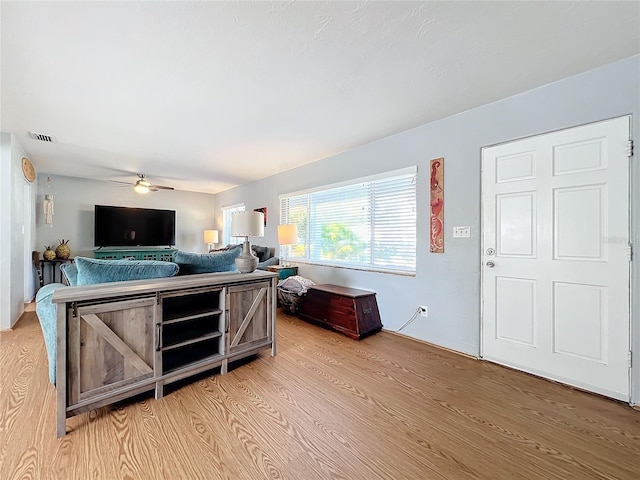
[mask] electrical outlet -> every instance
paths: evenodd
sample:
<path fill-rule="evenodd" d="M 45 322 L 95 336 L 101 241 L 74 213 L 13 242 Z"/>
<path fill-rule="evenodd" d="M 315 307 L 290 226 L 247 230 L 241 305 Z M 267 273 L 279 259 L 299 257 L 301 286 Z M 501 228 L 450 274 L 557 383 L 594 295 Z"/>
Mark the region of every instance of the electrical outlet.
<path fill-rule="evenodd" d="M 419 305 L 420 315 L 420 316 L 424 317 L 428 317 L 428 310 L 427 306 L 423 305 L 421 305 L 420 307 Z"/>

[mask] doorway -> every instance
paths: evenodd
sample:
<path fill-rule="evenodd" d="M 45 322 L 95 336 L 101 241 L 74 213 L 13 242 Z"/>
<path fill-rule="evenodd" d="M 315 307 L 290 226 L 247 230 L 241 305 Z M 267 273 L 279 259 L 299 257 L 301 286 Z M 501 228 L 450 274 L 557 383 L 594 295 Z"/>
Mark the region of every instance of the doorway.
<path fill-rule="evenodd" d="M 631 116 L 618 118 L 482 148 L 482 298 L 481 355 L 484 359 L 624 401 L 629 401 L 630 336 L 629 243 L 629 165 L 628 149 Z"/>

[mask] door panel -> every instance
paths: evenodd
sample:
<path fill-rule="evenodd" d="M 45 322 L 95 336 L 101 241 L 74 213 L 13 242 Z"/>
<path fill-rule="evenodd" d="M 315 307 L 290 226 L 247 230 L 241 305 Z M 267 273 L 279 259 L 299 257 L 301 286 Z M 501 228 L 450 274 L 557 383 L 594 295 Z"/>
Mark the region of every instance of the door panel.
<path fill-rule="evenodd" d="M 535 179 L 535 169 L 536 161 L 535 152 L 523 152 L 519 154 L 496 157 L 496 183 L 502 183 L 519 180 Z"/>
<path fill-rule="evenodd" d="M 145 298 L 94 305 L 77 307 L 77 317 L 72 317 L 69 327 L 69 387 L 71 404 L 122 387 L 153 377 L 154 355 L 154 326 L 155 298 Z"/>
<path fill-rule="evenodd" d="M 561 145 L 557 145 L 553 147 L 553 175 L 572 174 L 596 170 L 607 169 L 606 162 L 605 146 L 606 138 L 600 138 L 583 142 L 568 143 Z"/>
<path fill-rule="evenodd" d="M 482 283 L 483 292 L 482 353 L 483 358 L 619 399 L 629 400 L 629 266 L 627 252 L 629 237 L 628 145 L 630 116 L 611 120 L 542 135 L 483 149 L 483 250 Z"/>
<path fill-rule="evenodd" d="M 271 335 L 270 322 L 272 321 L 269 307 L 271 300 L 270 282 L 261 282 L 253 284 L 229 287 L 227 301 L 229 316 L 229 326 L 227 338 L 229 352 L 234 353 L 267 341 Z"/>
<path fill-rule="evenodd" d="M 535 345 L 535 293 L 536 281 L 527 279 L 496 277 L 496 338 L 507 341 L 512 341 L 531 346 Z"/>
<path fill-rule="evenodd" d="M 500 195 L 496 196 L 497 207 L 498 237 L 497 250 L 501 256 L 518 256 L 535 257 L 536 251 L 536 231 L 535 192 L 524 192 L 517 194 Z"/>
<path fill-rule="evenodd" d="M 606 215 L 607 209 L 606 200 L 608 196 L 606 185 L 595 185 L 584 187 L 569 187 L 554 189 L 554 258 L 565 260 L 593 260 L 606 261 Z"/>
<path fill-rule="evenodd" d="M 595 285 L 582 285 L 559 282 L 554 282 L 554 352 L 559 354 L 570 355 L 587 360 L 600 362 L 606 364 L 607 360 L 606 352 L 608 327 L 607 323 L 607 287 Z"/>

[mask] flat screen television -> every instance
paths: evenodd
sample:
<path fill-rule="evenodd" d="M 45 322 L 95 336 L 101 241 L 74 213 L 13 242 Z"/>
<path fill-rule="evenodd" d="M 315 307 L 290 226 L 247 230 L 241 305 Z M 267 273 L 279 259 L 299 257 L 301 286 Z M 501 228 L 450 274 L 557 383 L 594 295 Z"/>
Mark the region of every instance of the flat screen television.
<path fill-rule="evenodd" d="M 95 211 L 94 246 L 99 247 L 126 246 L 170 246 L 175 245 L 175 211 L 154 209 L 95 205 Z"/>

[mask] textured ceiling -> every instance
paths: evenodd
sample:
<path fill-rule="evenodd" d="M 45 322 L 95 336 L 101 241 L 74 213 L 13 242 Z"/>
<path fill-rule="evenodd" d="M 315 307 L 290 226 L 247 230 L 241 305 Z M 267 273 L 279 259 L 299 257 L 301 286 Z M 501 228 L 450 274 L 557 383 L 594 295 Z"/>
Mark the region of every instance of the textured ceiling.
<path fill-rule="evenodd" d="M 1 2 L 1 131 L 14 133 L 39 171 L 97 179 L 134 180 L 137 172 L 146 174 L 154 182 L 186 190 L 214 193 L 308 163 L 396 133 L 626 57 L 640 53 L 640 2 L 81 2 Z M 28 131 L 53 135 L 58 142 L 49 145 L 29 138 Z"/>

